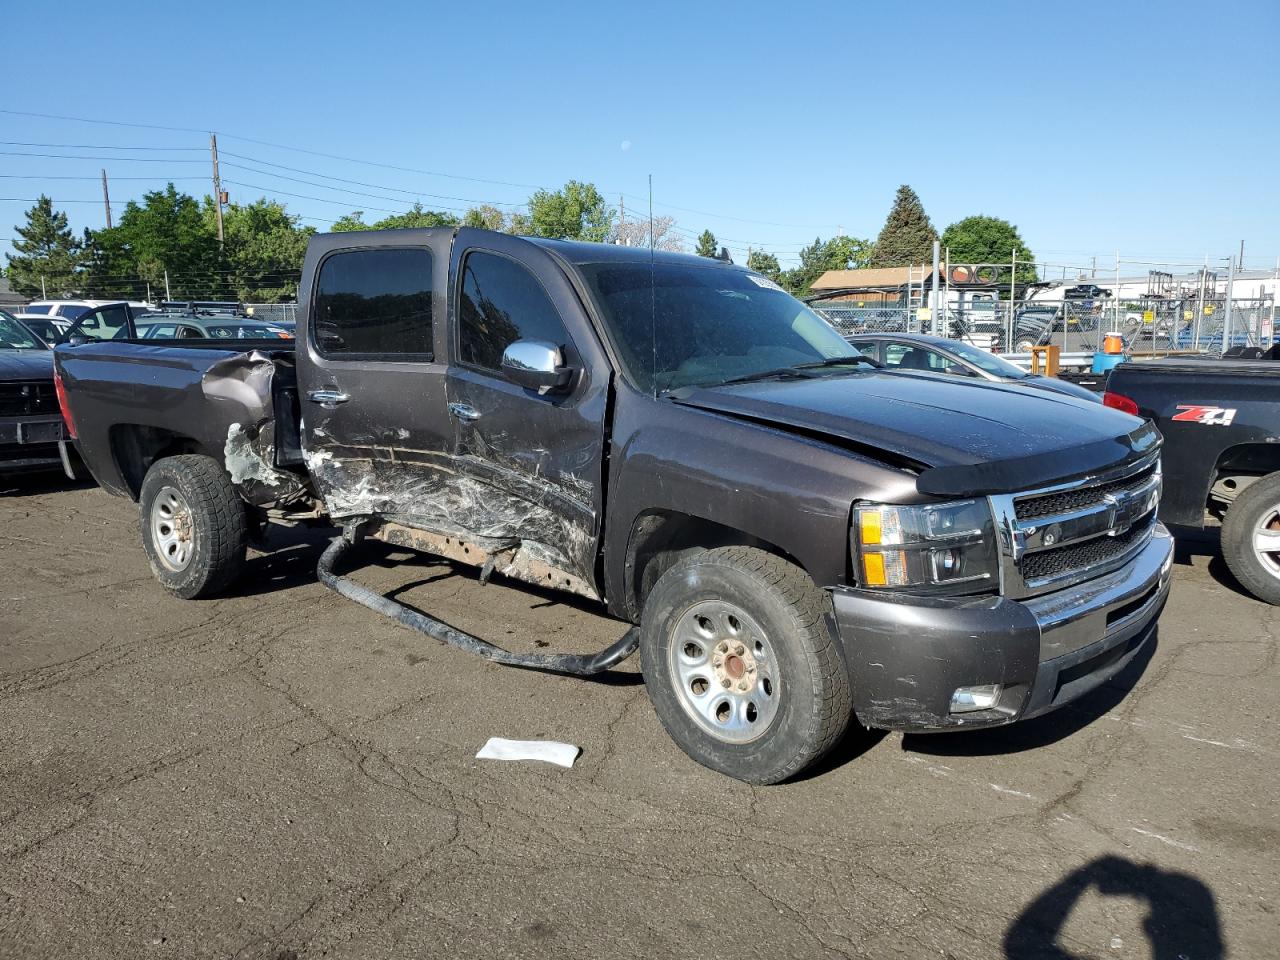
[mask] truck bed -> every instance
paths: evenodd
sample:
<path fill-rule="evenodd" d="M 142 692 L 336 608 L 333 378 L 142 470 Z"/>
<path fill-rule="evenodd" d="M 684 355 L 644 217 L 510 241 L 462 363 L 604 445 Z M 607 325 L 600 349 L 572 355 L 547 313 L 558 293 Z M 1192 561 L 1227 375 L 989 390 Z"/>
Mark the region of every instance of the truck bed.
<path fill-rule="evenodd" d="M 299 417 L 293 350 L 277 340 L 195 341 L 167 344 L 138 340 L 109 340 L 57 347 L 54 367 L 64 386 L 81 456 L 97 480 L 107 491 L 137 499 L 146 470 L 156 458 L 178 452 L 199 452 L 223 462 L 249 502 L 268 503 L 301 495 L 308 487 L 301 468 Z"/>

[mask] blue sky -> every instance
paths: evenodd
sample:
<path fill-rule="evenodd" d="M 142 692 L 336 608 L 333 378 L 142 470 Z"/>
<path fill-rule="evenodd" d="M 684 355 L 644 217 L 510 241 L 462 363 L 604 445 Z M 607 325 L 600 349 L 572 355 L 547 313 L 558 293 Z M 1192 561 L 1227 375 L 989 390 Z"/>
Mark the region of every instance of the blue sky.
<path fill-rule="evenodd" d="M 629 210 L 642 207 L 652 172 L 656 213 L 670 213 L 690 235 L 709 227 L 736 252 L 753 243 L 789 260 L 816 235 L 876 235 L 899 183 L 912 184 L 938 228 L 974 212 L 1011 219 L 1040 259 L 1054 264 L 1113 266 L 1113 256 L 1183 263 L 1232 255 L 1244 239 L 1246 267 L 1271 268 L 1280 256 L 1280 3 L 870 3 L 366 3 L 228 3 L 213 4 L 10 4 L 3 16 L 10 67 L 0 109 L 181 128 L 169 131 L 0 114 L 0 197 L 95 201 L 101 186 L 89 178 L 108 168 L 115 207 L 170 178 L 189 193 L 209 192 L 206 130 L 217 130 L 230 192 L 237 201 L 271 194 L 321 226 L 350 210 L 401 207 L 402 203 L 342 193 L 313 173 L 375 185 L 349 189 L 410 200 L 419 191 L 426 206 L 464 208 L 474 200 L 521 203 L 536 185 L 556 187 L 571 177 L 595 182 L 616 206 L 623 192 Z M 101 202 L 64 203 L 76 227 L 101 225 Z M 0 237 L 10 237 L 27 204 L 0 200 Z M 176 151 L 104 150 L 108 147 L 183 147 Z M 15 145 L 11 142 L 86 145 L 72 149 Z M 11 154 L 76 153 L 76 160 Z M 346 162 L 299 149 L 388 165 Z"/>

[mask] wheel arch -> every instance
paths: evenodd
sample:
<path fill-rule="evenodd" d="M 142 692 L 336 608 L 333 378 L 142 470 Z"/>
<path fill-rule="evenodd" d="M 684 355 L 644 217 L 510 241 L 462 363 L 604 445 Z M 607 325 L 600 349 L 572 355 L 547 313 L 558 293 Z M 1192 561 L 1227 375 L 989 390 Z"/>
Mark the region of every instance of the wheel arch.
<path fill-rule="evenodd" d="M 623 571 L 623 596 L 615 611 L 625 618 L 637 623 L 646 596 L 663 573 L 691 550 L 731 546 L 754 547 L 775 555 L 805 571 L 804 565 L 794 556 L 779 546 L 749 532 L 692 514 L 665 509 L 651 509 L 637 516 L 632 523 L 627 542 Z"/>
<path fill-rule="evenodd" d="M 108 438 L 113 462 L 131 498 L 136 502 L 139 498 L 146 475 L 155 462 L 166 457 L 188 454 L 202 454 L 222 463 L 216 452 L 212 452 L 193 437 L 158 427 L 136 424 L 116 424 L 111 427 Z"/>

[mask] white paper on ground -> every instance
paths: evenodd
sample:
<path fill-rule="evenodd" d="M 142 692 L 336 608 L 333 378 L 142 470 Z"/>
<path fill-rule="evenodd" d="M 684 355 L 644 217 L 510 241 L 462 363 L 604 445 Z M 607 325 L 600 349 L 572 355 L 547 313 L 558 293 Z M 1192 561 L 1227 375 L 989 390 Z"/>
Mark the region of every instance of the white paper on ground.
<path fill-rule="evenodd" d="M 577 746 L 559 741 L 528 741 L 512 740 L 492 736 L 476 755 L 476 758 L 506 760 L 537 760 L 547 762 L 568 768 L 572 766 L 581 749 Z"/>

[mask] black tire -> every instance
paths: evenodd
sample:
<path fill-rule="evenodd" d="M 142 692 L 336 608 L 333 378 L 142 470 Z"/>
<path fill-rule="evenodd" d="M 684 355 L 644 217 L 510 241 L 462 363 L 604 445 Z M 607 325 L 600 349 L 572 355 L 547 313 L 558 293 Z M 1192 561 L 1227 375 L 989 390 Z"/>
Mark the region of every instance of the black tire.
<path fill-rule="evenodd" d="M 1225 561 L 1237 580 L 1255 597 L 1273 605 L 1280 605 L 1280 570 L 1272 572 L 1254 550 L 1253 541 L 1254 532 L 1273 514 L 1280 515 L 1280 473 L 1273 473 L 1253 482 L 1235 500 L 1227 510 L 1221 532 L 1221 545 Z M 1272 521 L 1273 530 L 1280 521 Z M 1280 561 L 1280 553 L 1275 558 Z"/>
<path fill-rule="evenodd" d="M 642 617 L 640 650 L 647 691 L 661 722 L 675 743 L 697 762 L 739 780 L 755 784 L 773 784 L 790 778 L 818 759 L 840 740 L 852 716 L 848 675 L 830 628 L 831 600 L 801 568 L 760 549 L 734 546 L 701 551 L 684 557 L 663 574 L 646 598 Z M 677 675 L 679 657 L 677 628 L 690 613 L 712 603 L 730 604 L 756 623 L 768 639 L 768 651 L 779 677 L 772 691 L 760 679 L 759 691 L 776 695 L 765 730 L 744 742 L 728 742 L 704 728 L 713 718 L 696 719 L 695 693 L 685 695 Z M 709 697 L 731 696 L 713 687 Z"/>
<path fill-rule="evenodd" d="M 179 455 L 158 460 L 150 468 L 143 482 L 140 498 L 140 525 L 143 544 L 156 579 L 171 593 L 184 600 L 210 596 L 229 586 L 243 570 L 246 555 L 247 521 L 245 508 L 223 467 L 214 459 L 201 455 Z M 156 528 L 157 499 L 163 494 L 169 500 L 175 491 L 188 508 L 181 520 L 186 544 L 185 563 L 163 557 L 166 546 Z"/>

